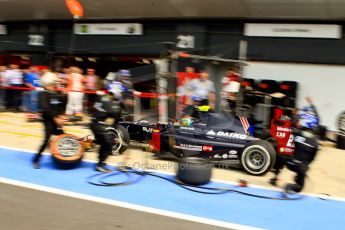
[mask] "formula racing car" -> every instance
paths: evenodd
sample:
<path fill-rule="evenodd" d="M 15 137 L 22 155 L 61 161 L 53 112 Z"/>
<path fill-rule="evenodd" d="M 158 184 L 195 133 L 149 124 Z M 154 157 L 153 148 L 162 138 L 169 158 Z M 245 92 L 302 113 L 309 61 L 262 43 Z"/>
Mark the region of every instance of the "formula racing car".
<path fill-rule="evenodd" d="M 276 152 L 269 142 L 254 137 L 250 132 L 250 126 L 246 118 L 216 113 L 208 113 L 201 119 L 194 119 L 191 125 L 171 124 L 159 130 L 154 129 L 152 134 L 151 147 L 156 156 L 160 158 L 169 158 L 196 157 L 209 159 L 213 164 L 240 168 L 241 167 L 250 174 L 255 175 L 262 175 L 268 172 L 272 168 L 275 163 L 276 156 Z"/>

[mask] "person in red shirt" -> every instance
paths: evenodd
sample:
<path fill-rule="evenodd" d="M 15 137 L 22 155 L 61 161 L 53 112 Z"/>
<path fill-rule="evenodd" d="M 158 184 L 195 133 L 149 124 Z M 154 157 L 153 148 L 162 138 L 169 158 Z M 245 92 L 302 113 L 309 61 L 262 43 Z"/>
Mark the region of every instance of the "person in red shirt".
<path fill-rule="evenodd" d="M 222 105 L 224 111 L 228 111 L 231 113 L 235 113 L 235 111 L 237 103 L 237 96 L 240 90 L 240 85 L 241 77 L 239 73 L 238 72 L 238 68 L 234 67 L 232 67 L 227 71 L 226 75 L 222 80 L 222 97 L 223 101 L 222 102 L 223 107 Z"/>
<path fill-rule="evenodd" d="M 80 69 L 76 67 L 71 67 L 70 69 L 70 73 L 67 78 L 67 82 L 68 100 L 66 110 L 66 114 L 69 115 L 81 116 L 81 115 L 83 111 L 83 100 L 84 94 L 83 90 L 85 89 L 85 79 L 83 75 L 81 75 L 81 69 Z"/>
<path fill-rule="evenodd" d="M 97 98 L 97 95 L 90 92 L 95 92 L 99 90 L 100 87 L 99 78 L 95 73 L 95 69 L 89 68 L 87 70 L 87 73 L 85 77 L 85 90 L 89 91 L 91 91 L 87 93 L 87 106 L 89 111 L 93 106 Z"/>

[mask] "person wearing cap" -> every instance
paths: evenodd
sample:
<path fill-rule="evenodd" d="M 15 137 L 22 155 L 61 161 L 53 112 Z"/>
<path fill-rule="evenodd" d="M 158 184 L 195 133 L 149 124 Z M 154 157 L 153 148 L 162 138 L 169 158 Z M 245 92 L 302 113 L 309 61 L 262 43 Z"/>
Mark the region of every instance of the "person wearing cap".
<path fill-rule="evenodd" d="M 98 154 L 98 162 L 96 166 L 95 170 L 101 172 L 107 172 L 111 171 L 106 165 L 106 161 L 108 157 L 112 152 L 113 140 L 106 128 L 110 126 L 105 122 L 106 119 L 111 118 L 115 119 L 115 121 L 120 119 L 122 108 L 120 101 L 121 92 L 118 88 L 114 87 L 108 89 L 108 94 L 98 91 L 97 94 L 98 96 L 96 101 L 90 112 L 91 117 L 91 121 L 90 128 L 94 135 L 97 142 L 100 146 Z"/>
<path fill-rule="evenodd" d="M 41 79 L 41 85 L 46 89 L 40 92 L 39 97 L 39 111 L 40 111 L 44 126 L 44 139 L 37 153 L 32 160 L 33 167 L 37 169 L 40 168 L 40 160 L 43 152 L 46 148 L 52 135 L 59 135 L 63 133 L 62 126 L 65 120 L 64 114 L 66 107 L 66 96 L 57 91 L 57 87 L 58 79 L 55 73 L 50 72 L 46 72 Z"/>
<path fill-rule="evenodd" d="M 197 97 L 201 99 L 200 104 L 200 106 L 204 105 L 208 105 L 212 108 L 210 109 L 215 109 L 215 86 L 213 82 L 209 80 L 209 74 L 204 70 L 202 70 L 199 75 L 199 78 L 196 78 L 190 81 L 187 86 L 187 89 L 189 92 L 190 99 L 192 100 L 192 96 Z"/>
<path fill-rule="evenodd" d="M 130 113 L 134 111 L 132 111 L 133 99 L 133 88 L 132 84 L 130 80 L 131 74 L 129 70 L 119 70 L 116 75 L 116 79 L 110 80 L 106 85 L 106 89 L 109 91 L 117 92 L 117 96 L 119 101 L 120 101 L 122 108 Z"/>

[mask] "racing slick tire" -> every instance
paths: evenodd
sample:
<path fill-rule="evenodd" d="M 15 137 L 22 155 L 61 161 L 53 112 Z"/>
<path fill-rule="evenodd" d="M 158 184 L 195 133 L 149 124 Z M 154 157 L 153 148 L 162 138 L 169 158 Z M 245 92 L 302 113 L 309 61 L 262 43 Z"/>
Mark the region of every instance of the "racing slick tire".
<path fill-rule="evenodd" d="M 128 148 L 130 143 L 130 137 L 127 129 L 121 125 L 116 124 L 112 127 L 110 127 L 106 128 L 109 134 L 113 139 L 114 137 L 114 144 L 112 148 L 112 154 L 115 155 L 123 154 Z"/>
<path fill-rule="evenodd" d="M 84 149 L 80 141 L 76 136 L 69 134 L 62 134 L 53 138 L 50 142 L 50 148 L 53 161 L 57 168 L 64 169 L 72 169 L 78 167 L 81 162 L 84 155 Z"/>
<path fill-rule="evenodd" d="M 176 176 L 177 179 L 186 184 L 195 185 L 202 185 L 207 183 L 210 181 L 212 172 L 212 164 L 206 159 L 199 158 L 195 157 L 186 157 L 179 160 L 178 165 Z"/>
<path fill-rule="evenodd" d="M 339 149 L 345 149 L 345 134 L 339 133 L 337 135 L 337 140 L 336 147 Z"/>
<path fill-rule="evenodd" d="M 257 140 L 252 142 L 251 142 L 245 146 L 241 154 L 241 164 L 245 171 L 250 174 L 258 176 L 263 175 L 270 171 L 273 166 L 274 166 L 276 158 L 276 153 L 272 145 L 266 141 L 262 140 Z"/>

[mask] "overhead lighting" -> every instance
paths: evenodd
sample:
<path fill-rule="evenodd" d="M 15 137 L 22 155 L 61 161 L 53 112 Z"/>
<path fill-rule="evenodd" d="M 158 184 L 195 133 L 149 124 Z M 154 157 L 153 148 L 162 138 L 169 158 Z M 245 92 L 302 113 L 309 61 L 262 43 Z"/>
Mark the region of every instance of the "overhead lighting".
<path fill-rule="evenodd" d="M 79 57 L 75 57 L 75 60 L 79 62 L 83 62 L 83 59 Z"/>
<path fill-rule="evenodd" d="M 90 57 L 89 56 L 88 61 L 93 62 L 97 62 L 96 58 L 92 57 Z"/>

